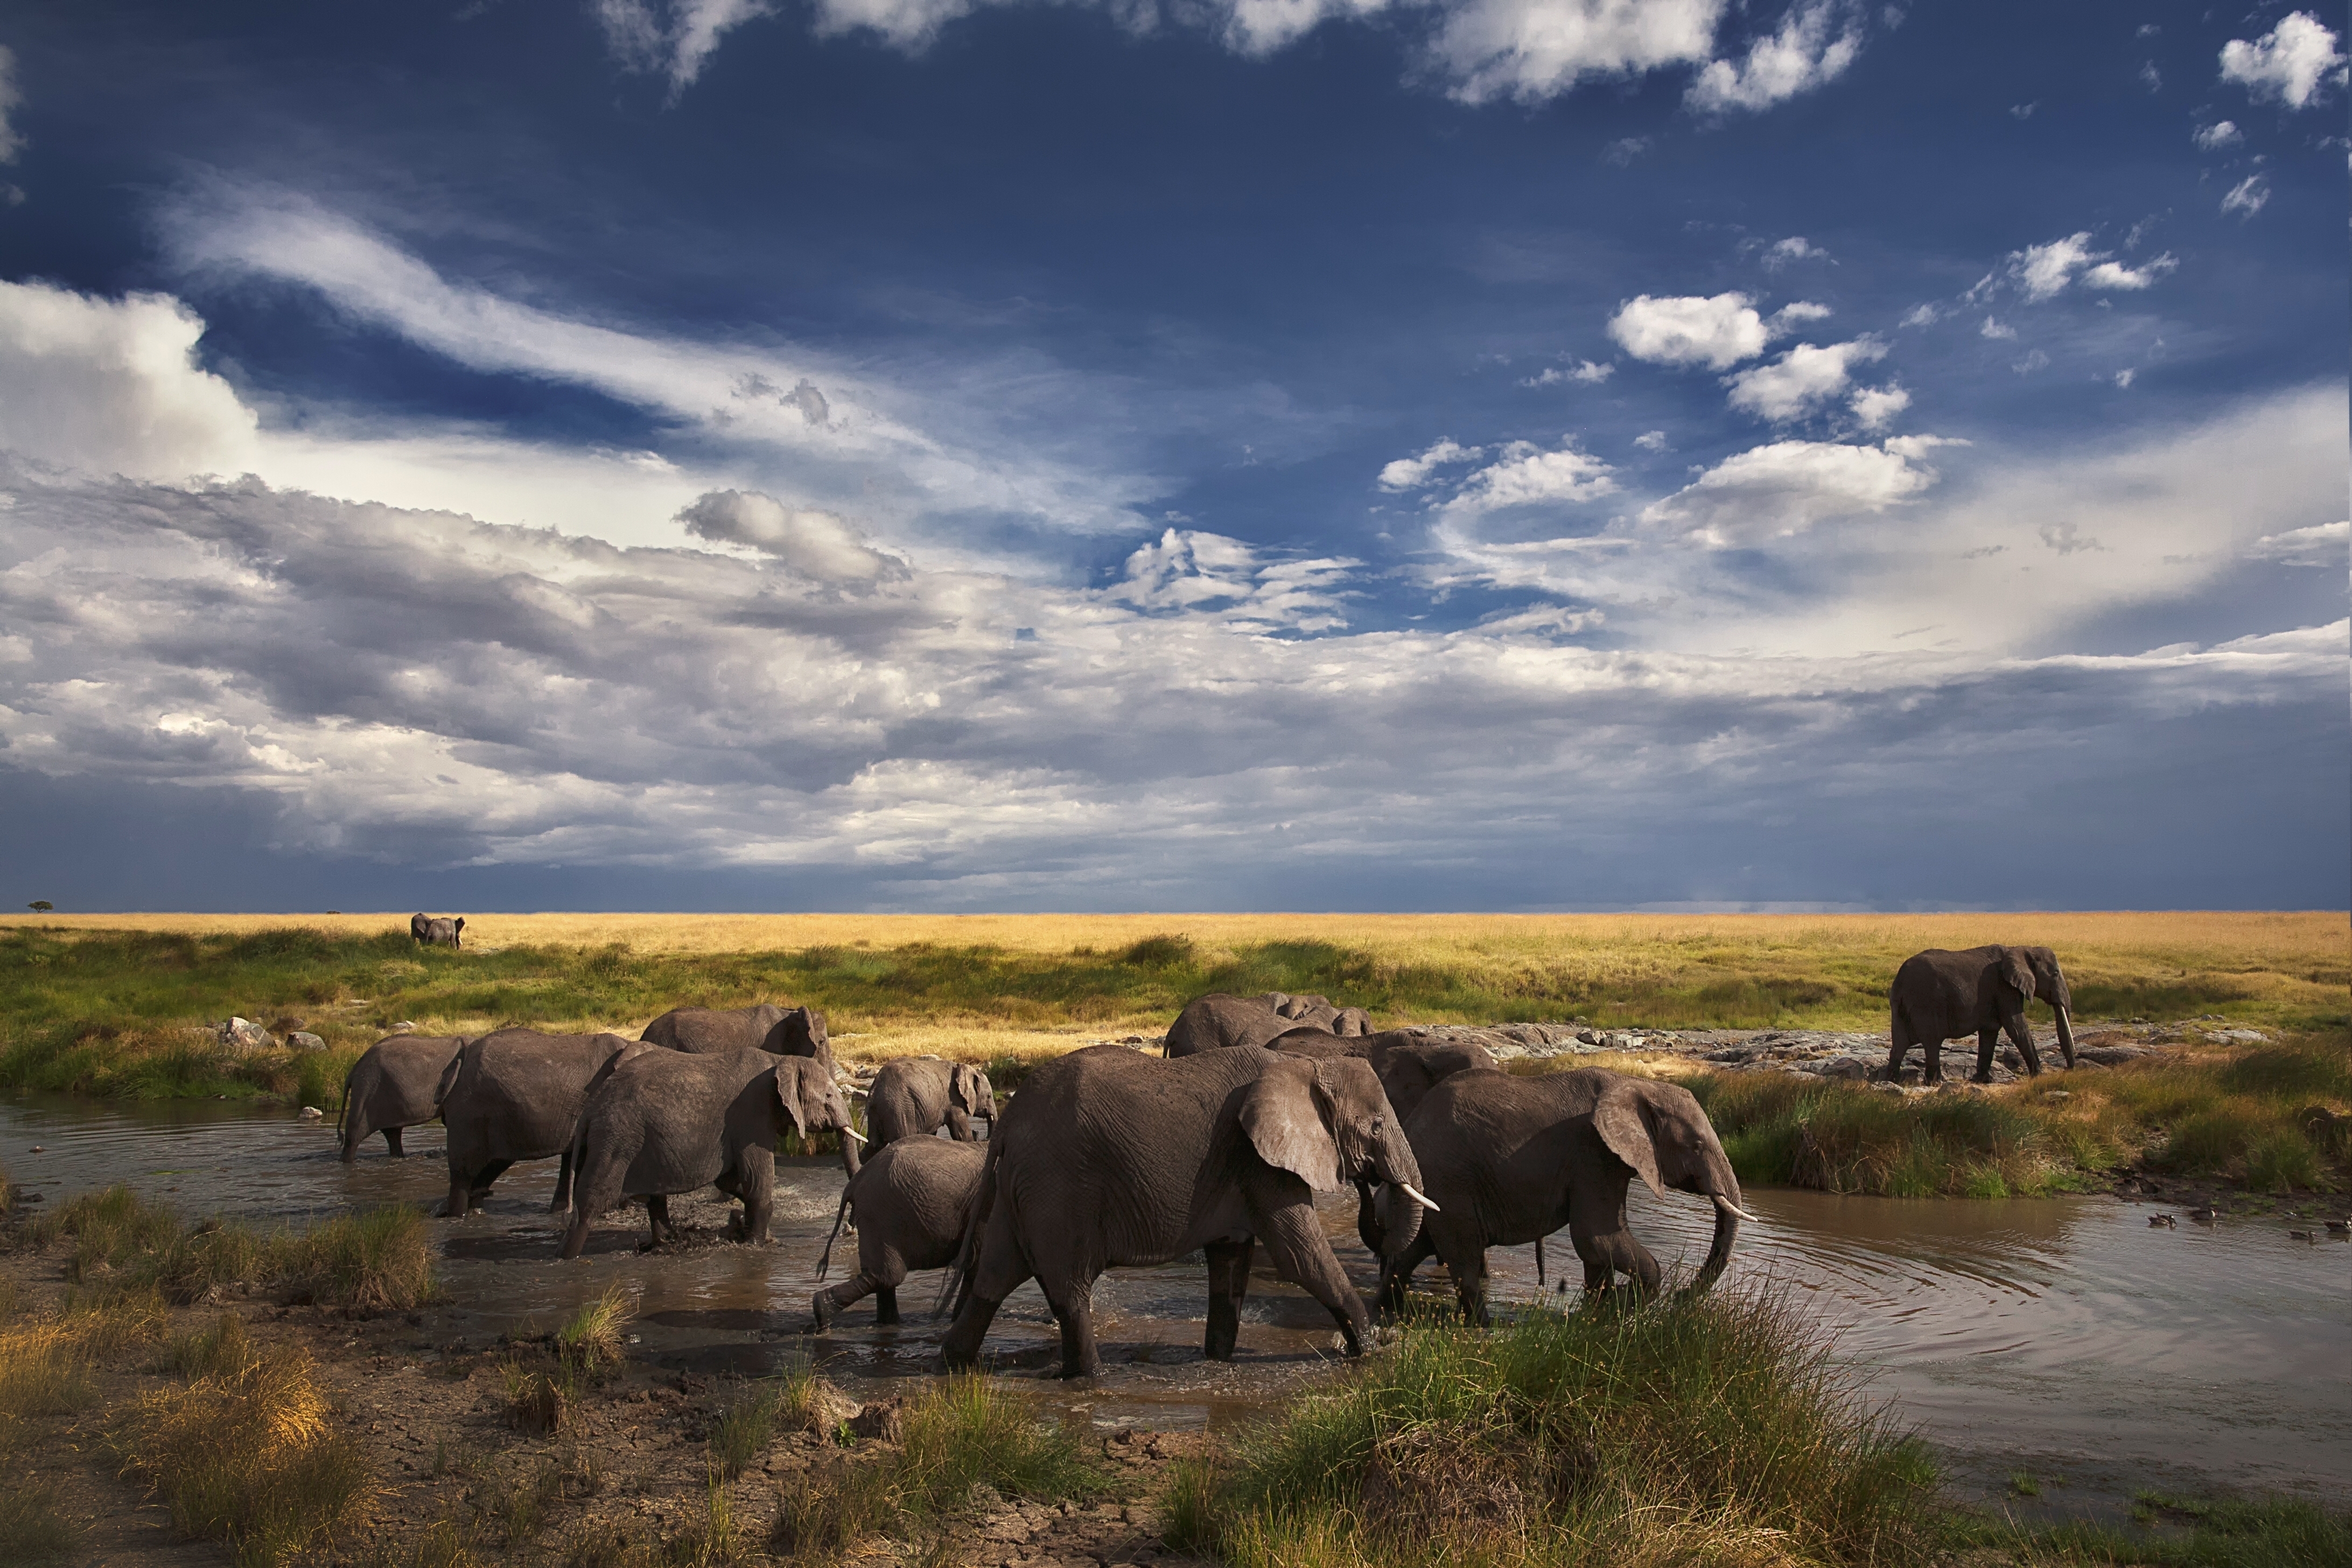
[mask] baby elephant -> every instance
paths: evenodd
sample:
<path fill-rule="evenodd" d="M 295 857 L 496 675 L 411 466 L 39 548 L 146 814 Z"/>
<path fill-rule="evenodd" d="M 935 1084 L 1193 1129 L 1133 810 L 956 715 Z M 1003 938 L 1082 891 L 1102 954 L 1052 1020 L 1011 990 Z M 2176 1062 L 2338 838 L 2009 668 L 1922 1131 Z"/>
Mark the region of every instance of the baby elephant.
<path fill-rule="evenodd" d="M 856 1276 L 839 1285 L 815 1292 L 812 1300 L 815 1331 L 827 1331 L 835 1314 L 870 1294 L 877 1297 L 877 1324 L 887 1327 L 900 1323 L 896 1290 L 912 1270 L 947 1268 L 953 1262 L 979 1197 L 986 1153 L 982 1147 L 929 1137 L 910 1137 L 884 1148 L 868 1160 L 845 1190 L 842 1211 L 855 1210 L 859 1263 Z M 817 1275 L 821 1280 L 830 1266 L 831 1238 Z M 837 1212 L 834 1238 L 840 1235 L 842 1215 Z"/>
<path fill-rule="evenodd" d="M 866 1122 L 872 1151 L 903 1139 L 928 1136 L 945 1124 L 953 1139 L 964 1142 L 974 1142 L 973 1118 L 994 1121 L 996 1111 L 992 1085 L 984 1072 L 973 1066 L 930 1057 L 893 1058 L 878 1071 L 867 1094 Z"/>
<path fill-rule="evenodd" d="M 382 1039 L 365 1052 L 348 1073 L 344 1085 L 341 1127 L 341 1160 L 348 1164 L 355 1159 L 360 1144 L 373 1133 L 381 1131 L 391 1156 L 404 1157 L 403 1129 L 433 1121 L 437 1113 L 436 1096 L 440 1079 L 466 1043 L 462 1038 L 399 1035 Z"/>

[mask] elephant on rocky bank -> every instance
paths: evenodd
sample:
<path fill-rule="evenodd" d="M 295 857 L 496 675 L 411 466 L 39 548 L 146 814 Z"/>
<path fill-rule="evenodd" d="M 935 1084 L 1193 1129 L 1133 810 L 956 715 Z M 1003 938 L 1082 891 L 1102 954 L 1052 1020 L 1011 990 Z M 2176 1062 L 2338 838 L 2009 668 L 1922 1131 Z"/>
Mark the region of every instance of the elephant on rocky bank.
<path fill-rule="evenodd" d="M 1999 1035 L 2005 1031 L 2024 1061 L 2029 1076 L 2039 1076 L 2042 1066 L 2023 1011 L 2028 1001 L 2039 997 L 2053 1008 L 2060 1050 L 2069 1069 L 2076 1064 L 2071 1025 L 2071 991 L 2054 952 L 2047 947 L 1990 945 L 1967 950 L 1926 950 L 1904 961 L 1890 988 L 1891 1051 L 1885 1075 L 1891 1082 L 1898 1078 L 1907 1051 L 1915 1044 L 1923 1047 L 1925 1081 L 1942 1081 L 1941 1050 L 1946 1040 L 1975 1034 L 1979 1043 L 1975 1081 L 1988 1083 Z"/>
<path fill-rule="evenodd" d="M 614 1064 L 588 1098 L 569 1157 L 576 1173 L 572 1214 L 561 1253 L 566 1259 L 580 1256 L 593 1221 L 629 1196 L 646 1197 L 652 1239 L 657 1245 L 670 1230 L 667 1196 L 714 1185 L 744 1203 L 740 1239 L 765 1242 L 773 1205 L 775 1142 L 784 1133 L 840 1132 L 845 1170 L 854 1178 L 860 1167 L 848 1105 L 830 1073 L 814 1060 L 753 1050 L 700 1055 L 646 1048 Z"/>
<path fill-rule="evenodd" d="M 1362 1176 L 1386 1184 L 1419 1202 L 1420 1169 L 1370 1066 L 1354 1058 L 1320 1060 L 1245 1046 L 1160 1061 L 1113 1045 L 1081 1049 L 1036 1068 L 1008 1103 L 988 1143 L 981 1202 L 959 1263 L 964 1271 L 954 1321 L 941 1347 L 950 1369 L 973 1366 L 997 1307 L 1021 1282 L 1035 1278 L 1061 1329 L 1062 1376 L 1092 1376 L 1101 1369 L 1091 1314 L 1091 1285 L 1106 1268 L 1158 1265 L 1198 1248 L 1205 1251 L 1211 1292 L 1203 1353 L 1231 1359 L 1254 1248 L 1263 1239 L 1279 1273 L 1311 1293 L 1338 1322 L 1348 1354 L 1361 1354 L 1371 1331 L 1368 1312 L 1333 1254 L 1316 1215 L 1314 1194 Z M 1402 1246 L 1415 1237 L 1414 1208 L 1391 1219 Z"/>
<path fill-rule="evenodd" d="M 1486 1248 L 1535 1242 L 1566 1226 L 1585 1268 L 1586 1290 L 1606 1289 L 1621 1270 L 1646 1292 L 1660 1282 L 1660 1266 L 1625 1226 L 1625 1196 L 1635 1176 L 1661 1196 L 1667 1186 L 1707 1197 L 1717 1213 L 1713 1241 L 1693 1289 L 1709 1287 L 1727 1263 L 1742 1211 L 1738 1182 L 1703 1109 L 1687 1090 L 1672 1084 L 1590 1068 L 1526 1078 L 1500 1072 L 1465 1072 L 1437 1084 L 1405 1124 L 1434 1207 L 1416 1228 L 1409 1225 L 1391 1244 L 1382 1271 L 1382 1302 L 1391 1310 L 1401 1308 L 1413 1271 L 1433 1251 L 1452 1273 L 1464 1315 L 1482 1327 L 1487 1323 Z"/>
<path fill-rule="evenodd" d="M 1239 1046 L 1267 1046 L 1274 1038 L 1294 1029 L 1307 1027 L 1346 1037 L 1371 1034 L 1370 1016 L 1357 1008 L 1336 1008 L 1324 996 L 1296 996 L 1272 991 L 1249 998 L 1214 992 L 1194 999 L 1182 1009 L 1167 1034 L 1162 1055 L 1171 1058 Z"/>
<path fill-rule="evenodd" d="M 431 1121 L 436 1115 L 436 1089 L 442 1076 L 466 1043 L 462 1038 L 396 1035 L 376 1042 L 354 1063 L 344 1082 L 341 1125 L 342 1162 L 352 1163 L 361 1144 L 380 1131 L 392 1157 L 404 1157 L 402 1136 L 404 1128 Z"/>

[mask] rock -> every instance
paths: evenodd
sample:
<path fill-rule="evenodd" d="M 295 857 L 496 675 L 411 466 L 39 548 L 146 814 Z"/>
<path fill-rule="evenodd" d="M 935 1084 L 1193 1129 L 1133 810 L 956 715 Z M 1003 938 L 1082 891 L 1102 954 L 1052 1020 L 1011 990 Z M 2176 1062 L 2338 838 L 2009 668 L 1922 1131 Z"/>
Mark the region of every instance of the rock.
<path fill-rule="evenodd" d="M 852 1434 L 861 1441 L 868 1440 L 895 1443 L 903 1441 L 905 1429 L 905 1401 L 903 1397 L 894 1397 L 866 1405 L 847 1422 Z"/>
<path fill-rule="evenodd" d="M 2225 1028 L 2205 1031 L 2205 1038 L 2217 1043 L 2232 1043 L 2253 1044 L 2266 1043 L 2268 1037 L 2263 1031 L 2248 1028 Z"/>
<path fill-rule="evenodd" d="M 300 1108 L 299 1114 L 299 1120 L 309 1121 L 322 1120 L 323 1113 L 320 1108 L 307 1105 Z"/>
<path fill-rule="evenodd" d="M 851 1423 L 863 1412 L 865 1405 L 827 1381 L 819 1378 L 811 1384 L 805 1405 L 796 1411 L 803 1429 L 827 1437 L 845 1424 Z"/>
<path fill-rule="evenodd" d="M 245 1050 L 269 1048 L 276 1043 L 267 1030 L 260 1026 L 242 1017 L 233 1016 L 217 1026 L 215 1031 L 224 1046 Z"/>
<path fill-rule="evenodd" d="M 285 1042 L 289 1047 L 299 1052 L 318 1052 L 327 1049 L 327 1043 L 316 1034 L 297 1030 L 288 1036 Z"/>
<path fill-rule="evenodd" d="M 1865 1058 L 1849 1056 L 1833 1058 L 1811 1066 L 1811 1069 L 1821 1077 L 1855 1081 L 1868 1080 L 1875 1070 L 1874 1064 Z"/>
<path fill-rule="evenodd" d="M 388 1027 L 391 1032 L 397 1034 L 414 1033 L 419 1026 L 415 1021 L 403 1020 L 391 1024 Z"/>

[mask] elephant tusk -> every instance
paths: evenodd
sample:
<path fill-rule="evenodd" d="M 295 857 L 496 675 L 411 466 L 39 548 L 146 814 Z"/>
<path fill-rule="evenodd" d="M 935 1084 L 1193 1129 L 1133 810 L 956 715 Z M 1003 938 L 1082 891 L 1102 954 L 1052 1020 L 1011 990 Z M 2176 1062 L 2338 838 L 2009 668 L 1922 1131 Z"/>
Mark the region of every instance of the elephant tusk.
<path fill-rule="evenodd" d="M 1443 1212 L 1436 1204 L 1409 1184 L 1399 1182 L 1395 1184 L 1422 1207 L 1433 1213 Z"/>
<path fill-rule="evenodd" d="M 862 1144 L 871 1141 L 866 1136 L 848 1127 L 845 1127 L 840 1130 L 845 1135 L 856 1141 Z"/>
<path fill-rule="evenodd" d="M 1741 1219 L 1759 1223 L 1756 1216 L 1740 1208 L 1736 1205 L 1717 1194 L 1711 1194 L 1712 1201 L 1719 1209 L 1727 1211 Z"/>

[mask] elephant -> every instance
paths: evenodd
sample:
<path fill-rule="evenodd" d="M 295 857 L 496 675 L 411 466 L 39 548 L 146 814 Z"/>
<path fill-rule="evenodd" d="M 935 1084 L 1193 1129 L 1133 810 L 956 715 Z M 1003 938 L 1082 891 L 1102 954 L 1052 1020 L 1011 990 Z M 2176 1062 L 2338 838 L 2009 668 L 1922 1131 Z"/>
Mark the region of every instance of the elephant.
<path fill-rule="evenodd" d="M 1566 1225 L 1583 1264 L 1587 1291 L 1603 1290 L 1622 1270 L 1644 1292 L 1655 1289 L 1662 1275 L 1657 1260 L 1628 1232 L 1623 1213 L 1627 1186 L 1636 1174 L 1661 1197 L 1666 1186 L 1708 1197 L 1717 1213 L 1712 1244 L 1692 1289 L 1706 1289 L 1727 1266 L 1743 1210 L 1738 1179 L 1698 1100 L 1680 1086 L 1587 1068 L 1527 1078 L 1502 1072 L 1463 1072 L 1436 1084 L 1404 1126 L 1435 1207 L 1418 1226 L 1408 1226 L 1391 1245 L 1382 1269 L 1381 1302 L 1391 1310 L 1401 1309 L 1414 1268 L 1433 1252 L 1451 1271 L 1465 1317 L 1482 1327 L 1487 1325 L 1486 1248 L 1538 1241 Z"/>
<path fill-rule="evenodd" d="M 354 1063 L 344 1082 L 341 1112 L 341 1160 L 352 1163 L 361 1144 L 380 1131 L 392 1157 L 405 1157 L 401 1136 L 404 1128 L 432 1121 L 436 1114 L 436 1090 L 442 1075 L 466 1043 L 463 1038 L 396 1035 L 376 1042 Z"/>
<path fill-rule="evenodd" d="M 1885 1076 L 1891 1081 L 1897 1078 L 1911 1045 L 1924 1047 L 1924 1079 L 1930 1083 L 1942 1081 L 1941 1050 L 1945 1040 L 1976 1034 L 1979 1045 L 1975 1082 L 1989 1082 L 1997 1038 L 2004 1029 L 2022 1058 L 2030 1076 L 2039 1076 L 2042 1066 L 2024 1015 L 2025 1003 L 2038 995 L 2053 1006 L 2061 1052 L 2069 1069 L 2076 1063 L 2071 1024 L 2071 992 L 2055 955 L 2050 948 L 1990 945 L 1967 950 L 1926 950 L 1902 963 L 1890 988 L 1891 1051 Z"/>
<path fill-rule="evenodd" d="M 1304 1026 L 1332 1034 L 1362 1035 L 1371 1033 L 1369 1016 L 1360 1009 L 1337 1009 L 1321 997 L 1292 997 L 1277 992 L 1246 999 L 1215 992 L 1195 999 L 1185 1006 L 1168 1032 L 1162 1054 L 1171 1058 L 1242 1045 L 1264 1047 L 1281 1034 Z M 1277 1003 L 1294 1009 L 1284 1013 Z"/>
<path fill-rule="evenodd" d="M 1401 1124 L 1408 1124 L 1414 1110 L 1436 1083 L 1461 1071 L 1497 1069 L 1497 1061 L 1485 1047 L 1470 1041 L 1437 1040 L 1409 1031 L 1390 1031 L 1341 1040 L 1318 1029 L 1303 1028 L 1278 1037 L 1268 1048 L 1325 1059 L 1340 1056 L 1362 1058 L 1371 1065 Z M 1383 1229 L 1377 1213 L 1374 1184 L 1359 1179 L 1358 1233 L 1364 1246 L 1376 1258 L 1383 1255 Z"/>
<path fill-rule="evenodd" d="M 896 1290 L 911 1270 L 942 1268 L 953 1264 L 980 1194 L 986 1151 L 975 1144 L 926 1137 L 910 1137 L 874 1150 L 847 1186 L 817 1277 L 822 1281 L 845 1215 L 854 1214 L 858 1241 L 858 1268 L 853 1278 L 813 1296 L 814 1329 L 826 1332 L 835 1315 L 870 1294 L 877 1298 L 877 1324 L 887 1327 L 900 1323 Z"/>
<path fill-rule="evenodd" d="M 836 1070 L 824 1015 L 804 1005 L 787 1008 L 775 1004 L 761 1004 L 742 1009 L 719 1010 L 692 1007 L 672 1009 L 650 1022 L 639 1037 L 646 1042 L 688 1053 L 726 1052 L 760 1047 L 776 1055 L 813 1058 L 823 1062 L 829 1072 Z"/>
<path fill-rule="evenodd" d="M 441 1075 L 434 1100 L 447 1131 L 450 1194 L 442 1215 L 459 1218 L 480 1205 L 496 1178 L 517 1161 L 561 1157 L 558 1183 L 549 1212 L 560 1212 L 568 1203 L 573 1177 L 572 1140 L 593 1081 L 619 1055 L 654 1049 L 611 1034 L 555 1035 L 509 1027 L 478 1038 L 460 1050 Z"/>
<path fill-rule="evenodd" d="M 978 1117 L 993 1121 L 997 1112 L 992 1086 L 984 1071 L 969 1064 L 924 1057 L 894 1058 L 880 1068 L 868 1089 L 866 1117 L 871 1152 L 904 1138 L 927 1136 L 944 1124 L 955 1141 L 968 1142 L 977 1141 L 971 1121 Z"/>
<path fill-rule="evenodd" d="M 418 913 L 412 916 L 411 930 L 412 939 L 420 944 L 447 946 L 454 949 L 460 948 L 465 919 L 433 918 Z"/>
<path fill-rule="evenodd" d="M 1370 1065 L 1352 1058 L 1320 1060 L 1245 1046 L 1164 1061 L 1107 1045 L 1080 1049 L 1036 1068 L 1009 1102 L 988 1143 L 982 1195 L 958 1261 L 962 1276 L 954 1321 L 941 1348 L 951 1370 L 972 1366 L 1001 1301 L 1023 1281 L 1035 1277 L 1060 1327 L 1063 1377 L 1095 1376 L 1101 1366 L 1091 1315 L 1091 1285 L 1105 1268 L 1154 1265 L 1203 1248 L 1211 1289 L 1203 1353 L 1214 1360 L 1232 1359 L 1253 1250 L 1263 1237 L 1280 1274 L 1302 1286 L 1332 1314 L 1349 1355 L 1361 1354 L 1371 1329 L 1365 1307 L 1335 1258 L 1314 1210 L 1314 1194 L 1363 1175 L 1400 1187 L 1418 1204 L 1420 1173 Z M 1400 1215 L 1399 1236 L 1409 1243 L 1418 1227 Z"/>
<path fill-rule="evenodd" d="M 714 1184 L 743 1203 L 740 1239 L 757 1244 L 767 1240 L 773 1203 L 775 1141 L 788 1131 L 805 1138 L 823 1131 L 840 1132 L 845 1168 L 853 1178 L 860 1166 L 849 1108 L 832 1075 L 812 1058 L 777 1056 L 761 1050 L 693 1054 L 646 1048 L 613 1063 L 583 1110 L 569 1156 L 575 1173 L 572 1212 L 561 1254 L 567 1259 L 580 1256 L 593 1221 L 629 1196 L 645 1196 L 654 1244 L 671 1232 L 667 1196 Z"/>

